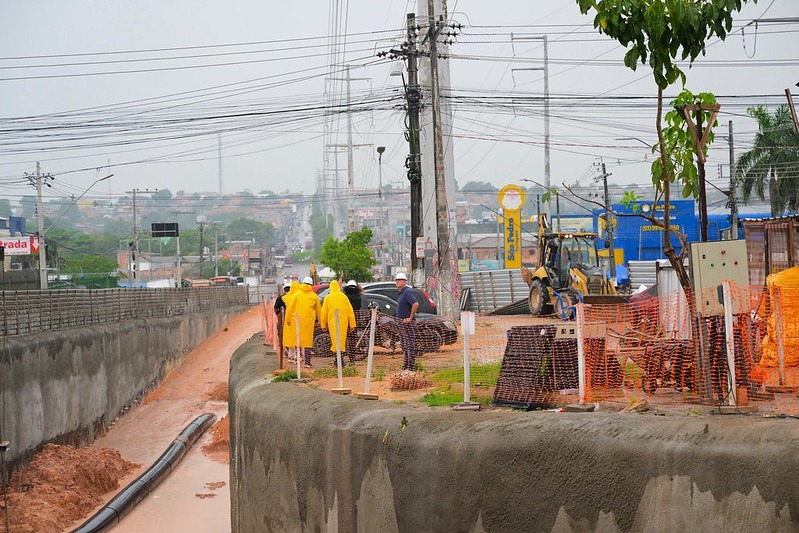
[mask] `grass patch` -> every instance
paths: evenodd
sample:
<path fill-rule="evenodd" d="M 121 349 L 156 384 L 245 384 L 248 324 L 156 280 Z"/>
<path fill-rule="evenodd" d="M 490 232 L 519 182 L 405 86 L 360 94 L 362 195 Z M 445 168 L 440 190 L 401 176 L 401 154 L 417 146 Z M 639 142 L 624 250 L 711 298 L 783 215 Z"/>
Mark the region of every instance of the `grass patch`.
<path fill-rule="evenodd" d="M 454 403 L 459 403 L 463 402 L 463 393 L 453 390 L 448 387 L 442 387 L 421 397 L 420 401 L 429 407 L 444 406 L 449 406 Z M 484 405 L 490 405 L 493 399 L 488 396 L 472 396 L 470 398 L 472 402 Z"/>
<path fill-rule="evenodd" d="M 297 378 L 297 374 L 295 370 L 288 370 L 276 376 L 275 376 L 272 382 L 287 382 L 293 380 Z"/>
<path fill-rule="evenodd" d="M 373 377 L 374 381 L 379 382 L 384 380 L 385 376 L 385 369 L 381 367 L 375 370 L 374 375 Z"/>
<path fill-rule="evenodd" d="M 333 367 L 327 368 L 320 368 L 313 371 L 312 376 L 315 379 L 324 379 L 337 378 L 338 375 L 337 368 Z M 357 377 L 359 374 L 358 368 L 353 365 L 346 365 L 342 367 L 342 377 Z"/>
<path fill-rule="evenodd" d="M 501 362 L 487 364 L 470 366 L 470 383 L 474 385 L 479 384 L 484 387 L 491 387 L 496 386 L 501 365 Z M 464 379 L 464 372 L 462 366 L 461 368 L 445 369 L 434 373 L 430 378 L 433 383 L 442 384 L 463 383 Z"/>
<path fill-rule="evenodd" d="M 415 362 L 414 367 L 414 371 L 421 372 L 425 372 L 426 370 L 425 366 L 420 362 Z"/>

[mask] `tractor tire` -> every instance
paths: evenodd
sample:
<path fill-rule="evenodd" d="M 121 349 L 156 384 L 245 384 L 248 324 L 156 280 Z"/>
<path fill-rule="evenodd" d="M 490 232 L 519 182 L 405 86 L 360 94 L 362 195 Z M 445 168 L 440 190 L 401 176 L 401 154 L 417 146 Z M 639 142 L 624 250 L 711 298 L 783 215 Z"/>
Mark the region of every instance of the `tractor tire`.
<path fill-rule="evenodd" d="M 543 315 L 548 313 L 550 309 L 548 302 L 548 290 L 545 283 L 539 279 L 535 279 L 531 282 L 528 302 L 530 311 L 532 315 L 537 316 Z"/>
<path fill-rule="evenodd" d="M 573 306 L 575 305 L 574 296 L 569 290 L 557 293 L 560 297 L 555 297 L 554 310 L 557 317 L 565 321 L 569 321 L 574 320 L 576 314 Z"/>

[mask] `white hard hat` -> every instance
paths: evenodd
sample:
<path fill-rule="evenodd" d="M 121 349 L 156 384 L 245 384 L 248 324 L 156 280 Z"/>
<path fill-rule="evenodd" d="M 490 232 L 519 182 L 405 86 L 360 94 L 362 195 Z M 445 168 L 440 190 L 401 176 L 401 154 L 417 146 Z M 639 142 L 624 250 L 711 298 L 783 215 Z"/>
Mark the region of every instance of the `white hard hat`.
<path fill-rule="evenodd" d="M 312 285 L 313 285 L 313 280 L 310 276 L 306 276 L 302 281 L 303 284 Z"/>
<path fill-rule="evenodd" d="M 357 287 L 357 284 L 355 280 L 349 280 L 346 284 L 346 286 Z"/>
<path fill-rule="evenodd" d="M 291 286 L 291 282 L 289 281 L 285 281 L 283 286 L 284 290 L 286 288 L 290 288 Z"/>
<path fill-rule="evenodd" d="M 395 280 L 403 280 L 407 281 L 407 275 L 403 272 L 398 272 L 395 277 Z"/>

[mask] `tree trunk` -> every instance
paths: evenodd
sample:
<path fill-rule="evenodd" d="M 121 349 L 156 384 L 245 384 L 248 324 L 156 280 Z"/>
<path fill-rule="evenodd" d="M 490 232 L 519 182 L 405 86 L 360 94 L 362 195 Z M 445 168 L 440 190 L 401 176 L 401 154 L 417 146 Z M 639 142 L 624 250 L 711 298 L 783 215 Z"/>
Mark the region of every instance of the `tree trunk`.
<path fill-rule="evenodd" d="M 663 180 L 664 230 L 663 234 L 664 244 L 664 254 L 670 262 L 686 295 L 690 295 L 690 279 L 684 264 L 684 258 L 687 252 L 687 243 L 685 239 L 681 239 L 682 247 L 681 251 L 678 255 L 671 243 L 670 214 L 670 189 L 671 177 L 666 158 L 665 144 L 662 129 L 663 95 L 663 91 L 659 87 L 658 91 L 657 108 L 657 121 L 656 125 L 660 152 L 660 160 L 663 167 Z"/>

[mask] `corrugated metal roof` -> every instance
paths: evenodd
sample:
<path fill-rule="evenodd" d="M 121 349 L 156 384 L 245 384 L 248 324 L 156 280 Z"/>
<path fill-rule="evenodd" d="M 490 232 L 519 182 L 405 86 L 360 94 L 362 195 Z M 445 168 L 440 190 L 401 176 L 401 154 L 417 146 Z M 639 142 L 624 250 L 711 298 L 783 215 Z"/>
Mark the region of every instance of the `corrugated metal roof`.
<path fill-rule="evenodd" d="M 498 309 L 520 301 L 526 301 L 529 294 L 529 288 L 523 280 L 519 269 L 503 269 L 496 270 L 464 272 L 460 273 L 460 281 L 461 289 L 470 289 L 470 295 L 466 302 L 465 310 L 475 311 L 481 313 L 490 313 Z"/>

